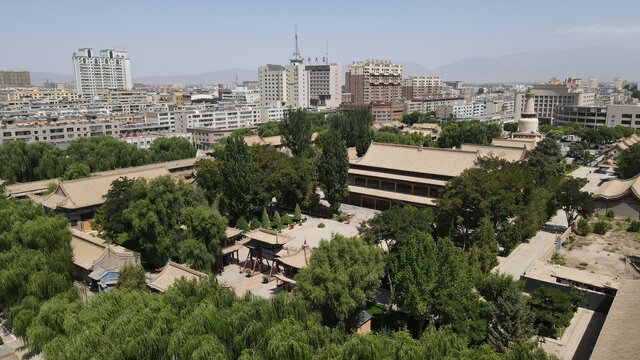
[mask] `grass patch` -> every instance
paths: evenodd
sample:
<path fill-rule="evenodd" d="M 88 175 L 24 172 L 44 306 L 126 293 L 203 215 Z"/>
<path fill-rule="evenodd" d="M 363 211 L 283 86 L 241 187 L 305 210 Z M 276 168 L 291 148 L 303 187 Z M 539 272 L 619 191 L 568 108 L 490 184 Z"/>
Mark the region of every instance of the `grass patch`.
<path fill-rule="evenodd" d="M 580 264 L 576 265 L 576 269 L 577 268 L 581 270 L 585 270 L 589 265 L 589 264 L 585 262 L 581 262 Z"/>
<path fill-rule="evenodd" d="M 551 260 L 554 264 L 561 265 L 565 265 L 566 263 L 562 254 L 558 253 L 554 253 L 552 257 L 551 256 Z"/>

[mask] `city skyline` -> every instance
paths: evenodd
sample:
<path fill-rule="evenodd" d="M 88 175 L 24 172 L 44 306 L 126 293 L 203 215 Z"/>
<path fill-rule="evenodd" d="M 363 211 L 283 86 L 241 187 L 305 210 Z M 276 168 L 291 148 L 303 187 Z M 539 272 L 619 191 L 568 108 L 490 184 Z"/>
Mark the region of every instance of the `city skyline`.
<path fill-rule="evenodd" d="M 20 17 L 10 16 L 0 24 L 0 38 L 6 50 L 0 60 L 0 68 L 64 74 L 72 74 L 71 54 L 82 46 L 98 49 L 124 44 L 132 61 L 132 77 L 193 74 L 232 68 L 254 69 L 265 63 L 284 64 L 293 52 L 293 28 L 297 23 L 302 57 L 314 59 L 325 55 L 325 45 L 328 41 L 330 60 L 346 65 L 355 60 L 388 59 L 397 62 L 415 62 L 430 70 L 466 58 L 495 58 L 516 53 L 559 51 L 574 48 L 609 46 L 638 49 L 640 26 L 634 25 L 633 9 L 640 6 L 631 0 L 617 3 L 630 11 L 619 12 L 620 6 L 603 7 L 594 2 L 567 1 L 560 4 L 545 1 L 528 4 L 501 2 L 482 3 L 462 2 L 453 5 L 406 2 L 390 4 L 379 2 L 325 2 L 320 5 L 290 2 L 244 4 L 192 2 L 177 8 L 166 2 L 143 2 L 132 4 L 116 1 L 98 12 L 91 11 L 88 6 L 74 1 L 62 3 L 8 3 L 2 5 L 7 13 L 24 13 L 30 21 L 28 27 Z M 96 26 L 80 27 L 83 18 Z M 389 18 L 389 10 L 397 15 Z"/>

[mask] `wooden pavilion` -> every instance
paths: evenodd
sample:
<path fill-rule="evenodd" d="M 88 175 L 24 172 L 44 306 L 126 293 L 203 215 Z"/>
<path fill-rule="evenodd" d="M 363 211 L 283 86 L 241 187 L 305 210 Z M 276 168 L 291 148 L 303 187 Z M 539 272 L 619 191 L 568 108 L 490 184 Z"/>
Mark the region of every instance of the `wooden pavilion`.
<path fill-rule="evenodd" d="M 227 243 L 222 247 L 220 251 L 216 256 L 216 267 L 218 271 L 222 271 L 225 266 L 232 264 L 240 264 L 239 251 L 242 247 L 245 241 L 242 238 L 242 230 L 235 228 L 231 227 L 227 227 L 226 231 Z"/>
<path fill-rule="evenodd" d="M 260 273 L 263 271 L 263 265 L 265 264 L 270 267 L 269 278 L 271 282 L 274 269 L 278 270 L 278 264 L 276 260 L 276 254 L 281 251 L 284 245 L 293 240 L 291 237 L 281 234 L 275 231 L 268 230 L 263 228 L 259 228 L 245 234 L 247 240 L 243 245 L 250 249 L 241 272 L 244 272 L 250 262 L 251 264 L 251 272 L 250 276 L 256 275 L 256 265 Z"/>
<path fill-rule="evenodd" d="M 300 270 L 308 265 L 313 250 L 305 243 L 301 249 L 296 250 L 287 248 L 283 248 L 277 255 L 278 255 L 277 261 L 278 265 L 282 266 L 282 271 L 274 276 L 280 281 L 277 286 L 281 285 L 290 292 L 292 285 L 296 283 L 294 277 Z"/>

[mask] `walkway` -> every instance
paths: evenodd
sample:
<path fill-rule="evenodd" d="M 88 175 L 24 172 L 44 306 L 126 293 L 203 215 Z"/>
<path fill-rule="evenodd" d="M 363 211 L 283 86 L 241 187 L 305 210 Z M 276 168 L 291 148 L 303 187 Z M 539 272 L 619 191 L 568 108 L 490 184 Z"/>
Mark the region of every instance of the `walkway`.
<path fill-rule="evenodd" d="M 529 267 L 534 262 L 542 257 L 551 249 L 555 246 L 555 241 L 558 235 L 562 233 L 567 227 L 566 216 L 564 210 L 559 210 L 555 216 L 548 222 L 543 227 L 535 236 L 525 243 L 521 243 L 518 247 L 511 252 L 508 257 L 498 257 L 499 265 L 494 268 L 491 272 L 495 272 L 505 273 L 513 276 L 517 280 Z"/>

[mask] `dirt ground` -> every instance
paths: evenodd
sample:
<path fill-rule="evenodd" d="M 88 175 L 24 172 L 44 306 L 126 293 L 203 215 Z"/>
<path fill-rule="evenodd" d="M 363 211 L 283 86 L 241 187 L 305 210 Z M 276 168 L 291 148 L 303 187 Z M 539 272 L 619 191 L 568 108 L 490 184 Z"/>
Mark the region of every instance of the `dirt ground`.
<path fill-rule="evenodd" d="M 573 235 L 574 240 L 570 240 L 564 243 L 560 253 L 565 263 L 565 266 L 574 267 L 595 273 L 610 276 L 615 278 L 624 276 L 625 270 L 625 259 L 629 256 L 640 256 L 640 233 L 633 233 L 625 231 L 630 224 L 623 219 L 615 219 L 613 220 L 605 220 L 612 224 L 613 228 L 604 235 L 600 235 L 593 233 L 586 236 Z M 596 220 L 591 220 L 591 226 Z"/>

